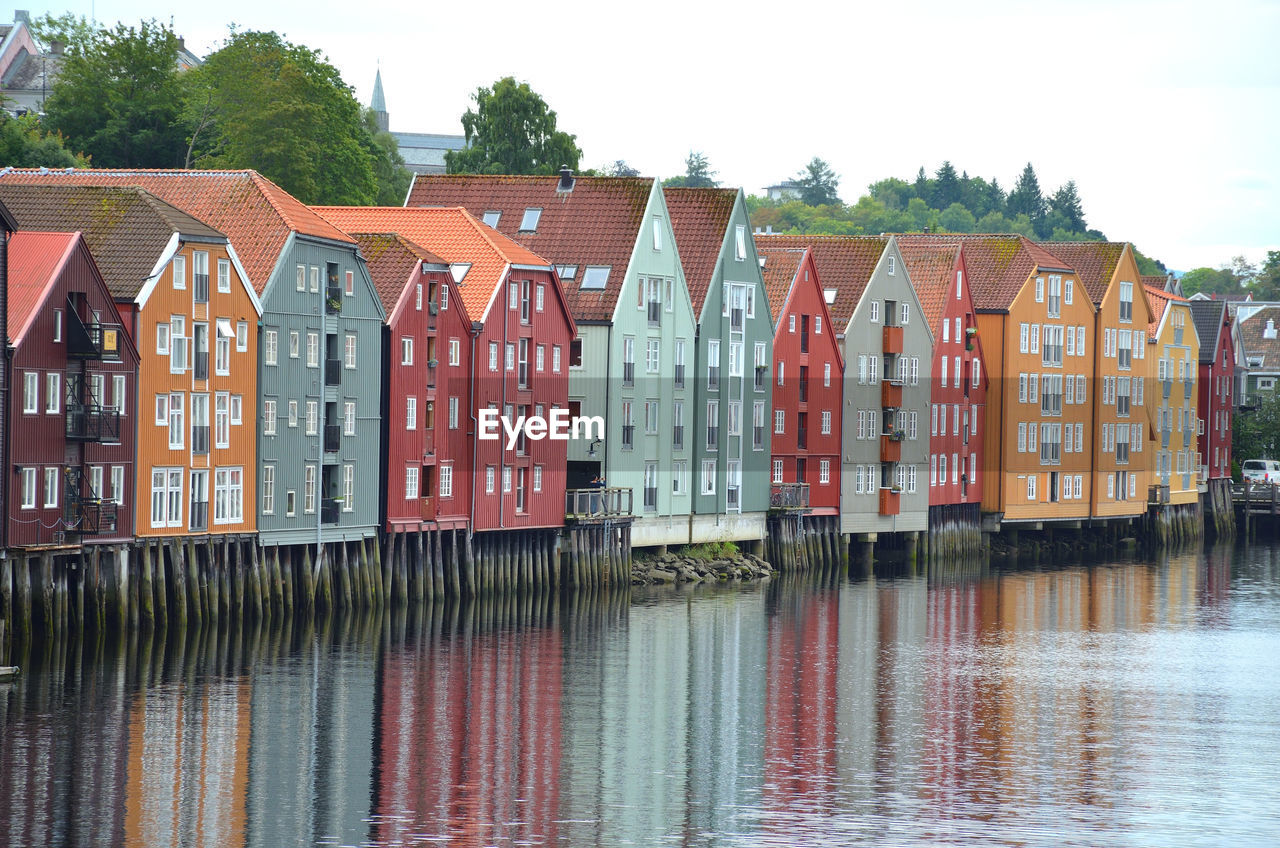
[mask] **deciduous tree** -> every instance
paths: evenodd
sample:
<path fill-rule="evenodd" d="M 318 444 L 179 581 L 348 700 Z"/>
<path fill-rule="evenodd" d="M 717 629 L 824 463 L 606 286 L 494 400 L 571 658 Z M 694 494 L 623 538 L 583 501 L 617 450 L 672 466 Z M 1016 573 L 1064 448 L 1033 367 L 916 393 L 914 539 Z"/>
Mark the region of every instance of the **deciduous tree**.
<path fill-rule="evenodd" d="M 445 153 L 448 173 L 523 174 L 553 174 L 563 167 L 576 171 L 583 153 L 576 145 L 576 137 L 557 128 L 557 113 L 526 83 L 517 81 L 512 77 L 505 77 L 494 83 L 492 87 L 479 87 L 473 96 L 476 108 L 467 110 L 461 118 L 468 146 L 464 149 Z"/>

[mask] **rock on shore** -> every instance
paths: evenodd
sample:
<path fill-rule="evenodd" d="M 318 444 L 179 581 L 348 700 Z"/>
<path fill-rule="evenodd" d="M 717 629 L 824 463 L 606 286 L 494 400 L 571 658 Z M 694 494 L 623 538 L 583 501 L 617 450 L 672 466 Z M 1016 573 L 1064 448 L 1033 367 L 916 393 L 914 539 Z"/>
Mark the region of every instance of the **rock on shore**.
<path fill-rule="evenodd" d="M 633 558 L 632 573 L 632 585 L 691 584 L 706 582 L 724 582 L 757 580 L 771 577 L 775 571 L 769 563 L 749 553 L 740 553 L 730 557 L 704 558 L 671 553 L 652 555 L 638 555 Z"/>

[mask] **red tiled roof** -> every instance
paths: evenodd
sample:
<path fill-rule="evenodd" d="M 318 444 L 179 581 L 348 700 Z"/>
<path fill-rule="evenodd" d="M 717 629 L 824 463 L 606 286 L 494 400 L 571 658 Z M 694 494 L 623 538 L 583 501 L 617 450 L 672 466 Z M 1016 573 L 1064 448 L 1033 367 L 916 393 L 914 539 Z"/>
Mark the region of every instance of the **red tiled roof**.
<path fill-rule="evenodd" d="M 664 188 L 664 194 L 694 311 L 695 318 L 701 315 L 718 259 L 722 250 L 738 193 L 738 189 L 706 188 Z"/>
<path fill-rule="evenodd" d="M 908 235 L 897 236 L 898 245 L 922 310 L 931 330 L 935 330 L 939 327 L 960 247 L 959 243 L 930 239 L 916 239 Z"/>
<path fill-rule="evenodd" d="M 1154 287 L 1163 291 L 1169 280 L 1168 276 L 1164 275 L 1141 275 L 1140 279 L 1143 286 Z"/>
<path fill-rule="evenodd" d="M 964 250 L 966 274 L 975 310 L 1007 312 L 1028 279 L 1036 269 L 1074 273 L 1070 265 L 1041 246 L 1019 235 L 1009 234 L 948 234 L 931 235 L 912 234 L 898 236 L 899 239 L 928 240 L 943 243 L 961 242 Z"/>
<path fill-rule="evenodd" d="M 824 289 L 835 288 L 837 292 L 835 299 L 829 306 L 832 322 L 838 333 L 844 332 L 877 264 L 889 242 L 889 237 L 761 234 L 756 236 L 757 249 L 792 248 L 809 248 Z"/>
<path fill-rule="evenodd" d="M 1107 242 L 1043 242 L 1042 246 L 1067 263 L 1073 268 L 1096 306 L 1101 304 L 1125 249 L 1127 243 Z"/>
<path fill-rule="evenodd" d="M 470 263 L 471 267 L 457 289 L 468 315 L 479 321 L 485 321 L 487 309 L 508 265 L 549 266 L 549 262 L 526 248 L 486 226 L 462 208 L 366 207 L 311 207 L 315 212 L 337 227 L 350 232 L 394 233 L 450 263 Z"/>
<path fill-rule="evenodd" d="M 1280 307 L 1266 307 L 1253 314 L 1247 319 L 1238 323 L 1240 337 L 1245 353 L 1249 358 L 1260 357 L 1262 364 L 1258 366 L 1251 366 L 1251 370 L 1260 370 L 1266 372 L 1280 371 L 1280 338 L 1265 338 L 1265 332 L 1268 319 L 1273 321 L 1275 327 L 1280 328 Z"/>
<path fill-rule="evenodd" d="M 1160 276 L 1161 286 L 1143 285 L 1152 309 L 1152 319 L 1148 326 L 1148 337 L 1154 337 L 1157 332 L 1162 319 L 1169 303 L 1174 302 L 1187 303 L 1186 299 L 1164 291 L 1162 286 L 1165 278 Z M 1142 279 L 1151 279 L 1149 276 Z"/>
<path fill-rule="evenodd" d="M 349 244 L 352 240 L 269 180 L 253 170 L 221 171 L 146 170 L 62 170 L 6 168 L 0 171 L 0 185 L 70 185 L 139 186 L 228 236 L 258 294 L 262 294 L 291 232 Z"/>
<path fill-rule="evenodd" d="M 779 321 L 798 272 L 806 252 L 806 248 L 776 248 L 760 246 L 756 250 L 765 263 L 761 268 L 771 312 L 775 322 Z"/>
<path fill-rule="evenodd" d="M 225 243 L 228 239 L 223 234 L 140 188 L 72 185 L 23 185 L 0 183 L 0 197 L 23 228 L 46 231 L 81 232 L 113 297 L 132 300 L 138 295 L 174 234 Z"/>
<path fill-rule="evenodd" d="M 654 184 L 652 178 L 576 177 L 572 191 L 558 192 L 559 176 L 420 175 L 416 177 L 405 206 L 412 207 L 461 205 L 478 219 L 489 211 L 502 212 L 496 229 L 557 265 L 577 265 L 577 278 L 562 283 L 571 314 L 578 321 L 611 321 Z M 581 290 L 584 270 L 587 266 L 609 266 L 610 270 L 604 290 Z M 525 209 L 541 208 L 542 212 L 535 232 L 519 231 Z"/>
<path fill-rule="evenodd" d="M 82 236 L 77 232 L 66 233 L 20 230 L 11 236 L 8 246 L 7 284 L 10 333 L 14 346 L 20 345 L 51 285 L 56 281 L 57 273 L 67 261 Z"/>
<path fill-rule="evenodd" d="M 382 302 L 386 316 L 389 320 L 408 286 L 410 277 L 420 261 L 430 264 L 447 265 L 444 261 L 394 233 L 352 233 L 366 262 L 374 287 Z"/>

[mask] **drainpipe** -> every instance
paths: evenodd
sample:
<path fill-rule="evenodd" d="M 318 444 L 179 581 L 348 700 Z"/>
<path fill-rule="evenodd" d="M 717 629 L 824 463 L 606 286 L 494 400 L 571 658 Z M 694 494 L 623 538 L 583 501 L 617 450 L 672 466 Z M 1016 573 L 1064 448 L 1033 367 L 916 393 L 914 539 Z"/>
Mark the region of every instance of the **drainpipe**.
<path fill-rule="evenodd" d="M 472 451 L 475 451 L 476 436 L 478 432 L 478 422 L 475 404 L 475 388 L 477 367 L 476 362 L 476 346 L 481 327 L 478 323 L 473 321 L 469 329 L 471 352 L 470 380 L 468 382 L 468 398 L 469 416 L 472 426 Z M 468 518 L 468 534 L 474 536 L 474 523 L 477 483 L 475 476 L 475 458 L 473 453 L 471 464 L 473 474 L 470 512 Z M 437 471 L 437 493 L 438 491 L 438 469 Z"/>
<path fill-rule="evenodd" d="M 510 269 L 504 277 L 499 294 L 499 304 L 501 309 L 503 334 L 502 357 L 500 375 L 502 389 L 501 394 L 501 413 L 505 415 L 507 390 L 506 362 L 508 339 L 509 305 Z M 504 479 L 498 481 L 499 493 L 499 529 L 505 529 L 505 476 L 506 466 L 505 427 L 499 437 L 500 457 L 499 468 Z M 514 469 L 511 474 L 514 478 Z"/>

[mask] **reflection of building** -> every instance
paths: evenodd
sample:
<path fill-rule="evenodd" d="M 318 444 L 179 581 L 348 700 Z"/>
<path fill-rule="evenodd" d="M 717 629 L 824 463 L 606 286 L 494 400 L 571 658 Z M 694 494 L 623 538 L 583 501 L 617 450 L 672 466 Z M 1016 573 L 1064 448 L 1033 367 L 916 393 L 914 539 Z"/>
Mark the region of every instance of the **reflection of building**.
<path fill-rule="evenodd" d="M 374 742 L 376 763 L 371 840 L 379 844 L 404 844 L 420 833 L 463 844 L 548 844 L 556 842 L 561 751 L 561 634 L 555 626 L 517 631 L 500 629 L 481 635 L 464 634 L 432 643 L 388 650 L 383 658 Z"/>

